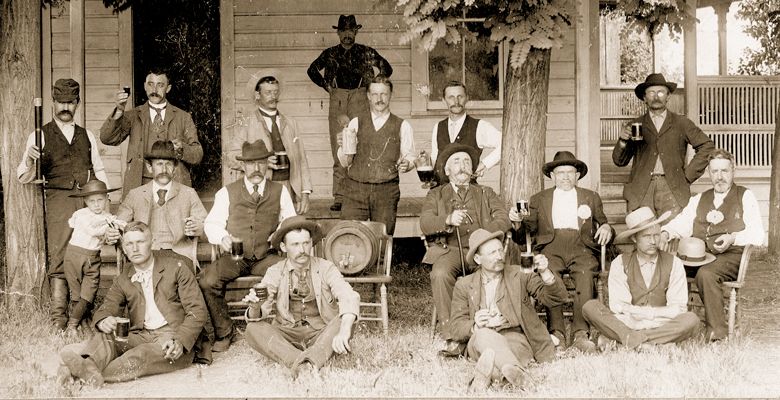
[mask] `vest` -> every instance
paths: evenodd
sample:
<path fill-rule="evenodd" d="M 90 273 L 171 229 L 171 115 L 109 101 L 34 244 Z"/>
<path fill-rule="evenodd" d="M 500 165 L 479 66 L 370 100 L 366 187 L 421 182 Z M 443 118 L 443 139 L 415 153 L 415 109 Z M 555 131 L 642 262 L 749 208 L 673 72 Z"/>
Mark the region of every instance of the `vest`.
<path fill-rule="evenodd" d="M 400 157 L 400 128 L 403 120 L 391 113 L 388 119 L 380 129 L 376 132 L 370 113 L 358 116 L 359 128 L 357 134 L 358 141 L 356 154 L 348 171 L 348 176 L 356 181 L 364 183 L 384 183 L 399 179 L 396 164 Z"/>
<path fill-rule="evenodd" d="M 166 218 L 166 208 L 168 203 L 160 207 L 156 202 L 152 201 L 150 220 L 150 226 L 152 233 L 152 250 L 168 249 L 172 249 L 174 240 L 172 231 L 168 225 Z"/>
<path fill-rule="evenodd" d="M 481 157 L 482 151 L 477 144 L 476 135 L 479 119 L 472 118 L 467 114 L 461 129 L 453 142 L 450 142 L 448 128 L 449 118 L 443 120 L 438 123 L 437 142 L 438 150 L 440 154 L 445 148 L 451 144 L 456 143 L 467 145 L 476 149 L 478 157 Z"/>
<path fill-rule="evenodd" d="M 270 136 L 272 143 L 272 151 L 277 152 L 286 151 L 285 147 L 282 140 L 280 131 L 274 132 L 272 128 L 270 131 Z M 285 181 L 290 179 L 290 168 L 282 170 L 272 170 L 272 181 Z M 279 129 L 282 129 L 278 121 L 281 119 L 278 111 L 277 114 L 271 117 L 276 124 Z M 262 123 L 266 123 L 264 117 L 261 113 L 260 117 Z"/>
<path fill-rule="evenodd" d="M 481 214 L 477 212 L 478 205 L 474 194 L 475 190 L 480 190 L 472 185 L 470 185 L 464 200 L 461 199 L 457 191 L 453 194 L 453 209 L 458 208 L 465 209 L 468 213 L 468 215 L 474 217 Z M 467 247 L 470 234 L 481 227 L 481 221 L 475 219 L 472 223 L 467 218 L 458 228 L 462 243 Z M 451 245 L 457 245 L 457 237 L 454 233 L 448 236 L 448 243 Z"/>
<path fill-rule="evenodd" d="M 741 186 L 732 184 L 732 187 L 724 198 L 721 206 L 716 209 L 714 206 L 714 189 L 710 189 L 702 193 L 697 209 L 693 227 L 692 236 L 702 239 L 706 242 L 707 248 L 712 252 L 714 241 L 721 235 L 727 233 L 739 232 L 745 229 L 745 224 L 743 218 L 743 211 L 742 200 L 744 193 L 747 189 Z M 717 210 L 721 212 L 724 218 L 719 224 L 711 225 L 706 219 L 707 214 L 713 210 Z"/>
<path fill-rule="evenodd" d="M 253 258 L 258 260 L 264 258 L 269 248 L 268 238 L 277 228 L 279 221 L 282 184 L 266 180 L 264 192 L 256 204 L 244 184 L 243 178 L 226 186 L 230 203 L 226 229 L 230 234 L 244 240 L 244 258 Z"/>
<path fill-rule="evenodd" d="M 46 188 L 70 190 L 79 185 L 84 185 L 94 174 L 91 158 L 91 145 L 85 129 L 75 124 L 73 141 L 69 144 L 64 135 L 53 120 L 42 127 L 42 132 L 44 136 L 44 144 L 41 159 L 41 170 L 47 181 Z"/>
<path fill-rule="evenodd" d="M 672 254 L 663 251 L 659 251 L 654 274 L 649 289 L 645 284 L 635 250 L 633 250 L 629 253 L 623 253 L 622 259 L 629 289 L 632 299 L 632 305 L 645 306 L 661 307 L 666 305 L 666 295 L 669 285 L 671 272 L 674 258 Z"/>

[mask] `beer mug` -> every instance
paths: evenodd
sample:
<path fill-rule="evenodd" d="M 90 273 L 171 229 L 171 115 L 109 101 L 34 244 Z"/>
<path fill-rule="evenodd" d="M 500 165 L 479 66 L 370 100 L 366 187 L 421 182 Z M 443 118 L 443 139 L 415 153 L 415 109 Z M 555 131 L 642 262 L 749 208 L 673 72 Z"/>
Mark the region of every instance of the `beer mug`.
<path fill-rule="evenodd" d="M 274 153 L 276 157 L 276 167 L 279 169 L 289 169 L 290 165 L 289 163 L 289 159 L 286 151 L 279 151 Z"/>
<path fill-rule="evenodd" d="M 530 212 L 528 208 L 528 201 L 526 200 L 520 199 L 522 200 L 518 200 L 516 205 L 518 213 L 523 217 L 531 215 L 530 214 Z"/>
<path fill-rule="evenodd" d="M 532 253 L 524 252 L 520 254 L 521 260 L 521 267 L 524 272 L 531 273 L 535 271 L 534 260 L 534 254 Z"/>
<path fill-rule="evenodd" d="M 231 249 L 231 255 L 234 260 L 238 260 L 242 258 L 243 258 L 244 250 L 243 241 L 239 238 L 234 238 L 236 237 L 232 238 Z"/>
<path fill-rule="evenodd" d="M 114 331 L 114 336 L 116 341 L 126 342 L 128 340 L 129 328 L 130 321 L 128 318 L 118 317 L 115 318 L 116 322 L 116 327 Z"/>
<path fill-rule="evenodd" d="M 423 184 L 422 187 L 424 189 L 429 189 L 434 186 L 435 176 L 433 169 L 432 161 L 430 156 L 425 150 L 421 150 L 418 156 L 414 161 L 418 177 Z"/>
<path fill-rule="evenodd" d="M 345 128 L 342 131 L 342 150 L 345 155 L 352 155 L 356 154 L 357 148 L 357 132 L 355 129 Z"/>
<path fill-rule="evenodd" d="M 642 123 L 638 122 L 634 123 L 632 123 L 631 128 L 631 140 L 634 141 L 641 141 L 643 140 L 642 129 Z"/>

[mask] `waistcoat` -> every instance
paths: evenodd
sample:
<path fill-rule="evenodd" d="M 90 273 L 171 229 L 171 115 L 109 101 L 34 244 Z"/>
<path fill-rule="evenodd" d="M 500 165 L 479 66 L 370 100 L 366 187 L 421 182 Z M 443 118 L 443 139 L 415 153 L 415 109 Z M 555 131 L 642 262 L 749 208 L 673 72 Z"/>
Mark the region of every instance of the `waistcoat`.
<path fill-rule="evenodd" d="M 478 157 L 480 157 L 482 153 L 482 149 L 479 148 L 477 144 L 476 134 L 479 120 L 471 117 L 467 114 L 463 124 L 454 141 L 450 143 L 450 139 L 448 129 L 449 118 L 444 119 L 438 123 L 437 141 L 438 150 L 440 154 L 445 148 L 451 144 L 456 143 L 467 145 L 477 150 Z"/>
<path fill-rule="evenodd" d="M 383 183 L 398 179 L 396 163 L 400 157 L 400 128 L 403 120 L 391 113 L 387 121 L 379 130 L 375 130 L 370 113 L 359 115 L 358 120 L 359 128 L 357 134 L 358 139 L 357 150 L 348 172 L 349 177 L 359 182 L 366 183 Z"/>
<path fill-rule="evenodd" d="M 696 216 L 694 220 L 693 231 L 692 236 L 702 239 L 706 242 L 708 248 L 712 252 L 714 241 L 721 235 L 727 233 L 739 232 L 745 229 L 745 224 L 743 218 L 743 212 L 742 199 L 746 188 L 732 184 L 732 187 L 724 198 L 720 207 L 714 208 L 714 189 L 710 189 L 702 193 L 696 212 Z M 721 212 L 724 218 L 720 223 L 712 225 L 706 220 L 707 214 L 713 210 L 717 210 Z"/>
<path fill-rule="evenodd" d="M 91 158 L 91 145 L 85 129 L 75 124 L 73 140 L 69 143 L 55 122 L 51 121 L 43 126 L 44 144 L 41 159 L 41 170 L 47 181 L 47 188 L 60 189 L 72 189 L 77 185 L 84 185 L 90 177 L 94 177 L 94 173 Z"/>
<path fill-rule="evenodd" d="M 626 274 L 633 305 L 644 306 L 662 307 L 666 305 L 666 293 L 669 286 L 671 271 L 673 263 L 673 257 L 670 253 L 659 251 L 654 273 L 649 287 L 646 286 L 640 268 L 636 252 L 634 249 L 629 253 L 622 255 L 623 258 L 624 270 Z"/>
<path fill-rule="evenodd" d="M 152 201 L 151 208 L 150 223 L 150 227 L 152 231 L 152 250 L 167 249 L 173 249 L 173 234 L 166 220 L 165 209 L 168 203 L 162 206 L 158 205 L 156 202 Z"/>
<path fill-rule="evenodd" d="M 264 259 L 269 247 L 268 239 L 278 226 L 280 210 L 280 201 L 282 185 L 272 181 L 266 180 L 263 194 L 255 203 L 244 184 L 243 178 L 226 186 L 230 203 L 229 208 L 229 214 L 226 226 L 227 231 L 232 235 L 242 239 L 244 243 L 244 258 Z"/>

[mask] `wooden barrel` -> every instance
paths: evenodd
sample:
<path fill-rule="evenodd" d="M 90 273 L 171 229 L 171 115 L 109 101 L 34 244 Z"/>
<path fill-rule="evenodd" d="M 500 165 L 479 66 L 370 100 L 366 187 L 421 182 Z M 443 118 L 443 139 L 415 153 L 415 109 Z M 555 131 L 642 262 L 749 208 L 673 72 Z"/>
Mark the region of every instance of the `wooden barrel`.
<path fill-rule="evenodd" d="M 354 275 L 360 273 L 367 267 L 376 264 L 379 252 L 379 240 L 371 229 L 357 221 L 341 221 L 331 228 L 325 239 L 324 250 L 325 258 L 333 262 L 343 275 Z"/>

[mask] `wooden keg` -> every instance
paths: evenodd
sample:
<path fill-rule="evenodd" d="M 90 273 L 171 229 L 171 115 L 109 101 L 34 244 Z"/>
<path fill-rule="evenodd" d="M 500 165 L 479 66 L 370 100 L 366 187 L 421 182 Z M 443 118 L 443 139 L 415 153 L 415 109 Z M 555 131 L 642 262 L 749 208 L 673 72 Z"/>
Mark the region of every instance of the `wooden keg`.
<path fill-rule="evenodd" d="M 357 221 L 341 221 L 331 228 L 325 239 L 324 250 L 325 258 L 333 262 L 343 275 L 353 275 L 358 274 L 368 267 L 376 263 L 379 252 L 379 239 L 370 228 Z"/>

